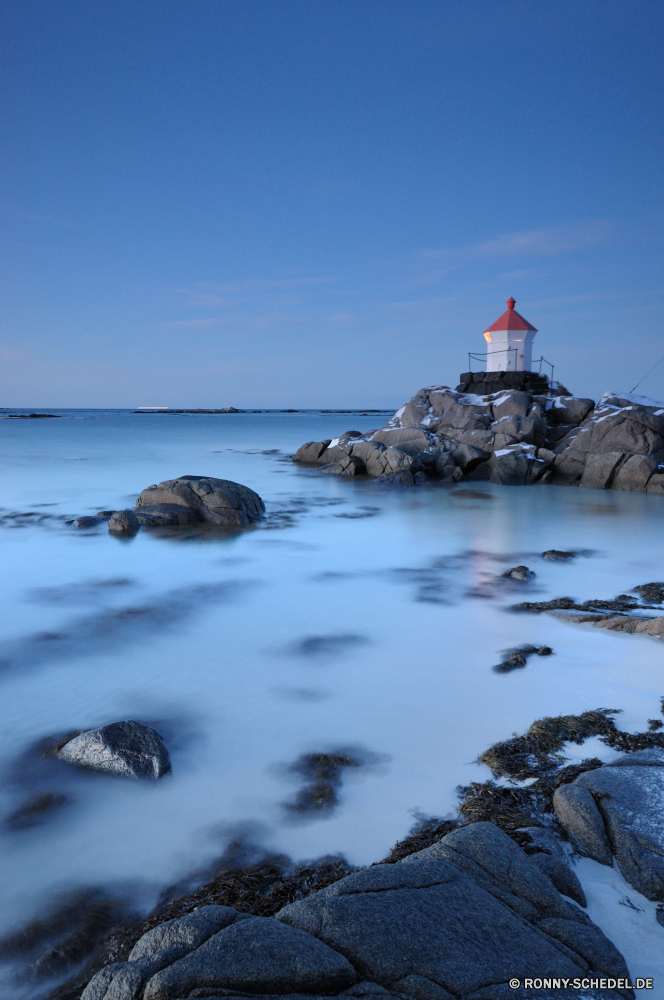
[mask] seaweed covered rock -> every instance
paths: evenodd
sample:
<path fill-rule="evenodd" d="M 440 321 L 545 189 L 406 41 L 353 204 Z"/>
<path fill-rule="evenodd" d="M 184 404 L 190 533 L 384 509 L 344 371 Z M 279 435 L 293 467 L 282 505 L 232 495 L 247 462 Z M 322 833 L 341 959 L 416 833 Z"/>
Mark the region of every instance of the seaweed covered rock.
<path fill-rule="evenodd" d="M 62 745 L 55 754 L 58 759 L 79 767 L 124 777 L 158 779 L 170 772 L 171 768 L 169 753 L 160 735 L 153 729 L 134 721 L 125 721 L 111 724 L 81 733 Z"/>
<path fill-rule="evenodd" d="M 614 855 L 626 880 L 650 900 L 664 901 L 664 749 L 650 748 L 623 755 L 608 765 L 579 775 L 572 784 L 562 786 L 555 792 L 553 800 L 557 816 L 579 851 L 605 864 L 610 864 Z"/>

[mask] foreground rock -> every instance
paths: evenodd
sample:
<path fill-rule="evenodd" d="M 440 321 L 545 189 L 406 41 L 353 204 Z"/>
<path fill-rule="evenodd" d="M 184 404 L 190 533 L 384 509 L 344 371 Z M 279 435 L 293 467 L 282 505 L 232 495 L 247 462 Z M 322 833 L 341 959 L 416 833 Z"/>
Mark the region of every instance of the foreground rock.
<path fill-rule="evenodd" d="M 154 729 L 133 721 L 124 721 L 110 724 L 106 726 L 81 733 L 59 748 L 55 756 L 59 759 L 79 767 L 124 777 L 159 779 L 171 771 L 170 757 L 161 737 Z"/>
<path fill-rule="evenodd" d="M 556 790 L 553 799 L 556 814 L 577 850 L 603 864 L 611 865 L 614 856 L 625 879 L 650 900 L 664 901 L 664 750 L 651 748 L 620 756 L 608 765 L 580 774 L 573 783 L 563 785 Z"/>
<path fill-rule="evenodd" d="M 492 823 L 478 823 L 456 831 L 398 863 L 376 865 L 356 873 L 281 909 L 274 919 L 251 916 L 226 906 L 210 905 L 160 925 L 142 935 L 126 961 L 106 966 L 91 980 L 81 996 L 85 1000 L 178 1000 L 183 997 L 246 994 L 262 996 L 309 994 L 413 996 L 417 1000 L 445 1000 L 454 997 L 478 1000 L 499 1000 L 507 994 L 509 978 L 546 977 L 573 979 L 591 973 L 627 981 L 629 974 L 621 954 L 579 907 L 563 899 L 546 870 L 547 865 L 580 900 L 584 896 L 572 873 L 561 875 L 555 858 L 538 864 Z M 601 995 L 618 997 L 612 988 Z M 528 991 L 508 995 L 527 997 Z"/>
<path fill-rule="evenodd" d="M 413 485 L 432 477 L 450 482 L 464 478 L 514 485 L 548 482 L 664 494 L 664 403 L 628 393 L 606 393 L 595 407 L 593 400 L 575 397 L 540 376 L 516 380 L 514 388 L 506 387 L 505 378 L 482 381 L 479 374 L 472 380 L 468 379 L 455 390 L 443 385 L 422 389 L 380 429 L 363 434 L 352 430 L 334 439 L 304 444 L 293 457 L 295 462 L 322 466 L 326 472 L 345 476 L 363 474 L 380 478 L 401 476 L 401 484 Z M 533 373 L 511 373 L 522 377 Z"/>

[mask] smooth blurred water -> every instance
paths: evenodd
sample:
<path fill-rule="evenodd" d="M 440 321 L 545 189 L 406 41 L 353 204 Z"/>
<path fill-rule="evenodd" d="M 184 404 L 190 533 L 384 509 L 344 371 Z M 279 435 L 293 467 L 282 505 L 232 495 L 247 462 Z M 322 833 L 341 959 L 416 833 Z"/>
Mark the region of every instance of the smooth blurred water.
<path fill-rule="evenodd" d="M 341 851 L 355 865 L 377 860 L 412 827 L 414 810 L 443 816 L 456 806 L 455 786 L 491 776 L 473 760 L 490 744 L 527 728 L 536 717 L 603 707 L 622 708 L 621 727 L 638 730 L 659 714 L 664 646 L 657 641 L 505 610 L 517 600 L 557 597 L 608 598 L 664 576 L 661 497 L 554 487 L 503 487 L 482 483 L 389 491 L 295 466 L 288 458 L 302 442 L 382 425 L 386 417 L 333 414 L 148 415 L 117 411 L 58 411 L 59 420 L 0 420 L 2 596 L 0 771 L 0 814 L 5 817 L 38 791 L 62 791 L 72 803 L 39 828 L 0 832 L 0 934 L 35 914 L 53 894 L 78 885 L 130 886 L 147 908 L 163 885 L 216 856 L 237 830 L 298 860 Z M 244 483 L 260 493 L 268 506 L 266 523 L 226 537 L 190 538 L 142 531 L 130 542 L 110 536 L 105 526 L 84 532 L 63 524 L 66 517 L 132 505 L 141 488 L 185 474 L 209 475 Z M 36 740 L 61 731 L 89 728 L 130 717 L 156 725 L 171 749 L 174 774 L 154 785 L 77 773 L 51 761 L 37 766 L 27 752 Z M 366 752 L 371 763 L 345 774 L 338 807 L 331 816 L 295 822 L 285 806 L 303 785 L 287 768 L 303 753 L 349 747 Z M 524 643 L 549 644 L 556 652 L 506 676 L 492 672 L 502 649 Z M 507 583 L 499 574 L 520 562 L 538 573 L 532 584 Z M 538 554 L 549 548 L 589 550 L 571 563 L 547 563 Z M 578 757 L 608 751 L 595 743 L 572 751 Z M 49 516 L 38 523 L 5 515 L 31 512 Z"/>

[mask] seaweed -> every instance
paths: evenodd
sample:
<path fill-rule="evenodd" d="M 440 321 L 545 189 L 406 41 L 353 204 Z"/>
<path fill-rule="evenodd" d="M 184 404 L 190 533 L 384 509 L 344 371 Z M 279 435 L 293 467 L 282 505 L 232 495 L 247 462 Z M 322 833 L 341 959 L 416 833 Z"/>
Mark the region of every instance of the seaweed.
<path fill-rule="evenodd" d="M 52 977 L 85 960 L 95 950 L 109 930 L 132 915 L 125 902 L 111 897 L 101 890 L 92 888 L 73 892 L 63 897 L 42 917 L 28 923 L 14 933 L 0 939 L 0 957 L 4 959 L 25 956 L 32 960 L 27 973 L 31 979 L 39 980 Z"/>
<path fill-rule="evenodd" d="M 637 586 L 633 590 L 645 601 L 657 604 L 661 604 L 664 600 L 664 583 L 660 582 L 652 582 L 647 584 Z"/>
<path fill-rule="evenodd" d="M 458 828 L 460 819 L 441 819 L 437 817 L 427 817 L 416 813 L 417 821 L 407 837 L 397 842 L 386 857 L 377 864 L 391 864 L 399 862 L 404 858 L 430 846 L 452 831 Z"/>
<path fill-rule="evenodd" d="M 572 715 L 543 718 L 534 722 L 526 734 L 496 743 L 481 754 L 478 760 L 488 766 L 495 777 L 506 776 L 513 780 L 520 781 L 550 773 L 560 767 L 565 758 L 559 752 L 566 742 L 581 744 L 592 735 L 616 738 L 630 735 L 619 733 L 611 716 L 618 714 L 618 710 L 602 708 L 576 716 Z"/>
<path fill-rule="evenodd" d="M 580 773 L 601 767 L 603 762 L 596 758 L 591 758 L 542 775 L 535 781 L 525 787 L 503 786 L 492 780 L 482 783 L 474 782 L 467 786 L 458 787 L 460 817 L 464 823 L 492 822 L 513 838 L 523 847 L 524 835 L 519 831 L 530 826 L 554 825 L 552 798 L 557 787 L 572 782 Z"/>
<path fill-rule="evenodd" d="M 290 767 L 290 771 L 301 774 L 308 782 L 297 795 L 294 802 L 286 804 L 285 808 L 292 813 L 330 812 L 339 803 L 338 792 L 341 786 L 343 770 L 350 768 L 360 768 L 364 762 L 360 755 L 351 751 L 340 751 L 329 753 L 312 753 L 303 755 Z"/>
<path fill-rule="evenodd" d="M 506 673 L 526 666 L 528 657 L 533 654 L 544 656 L 553 655 L 553 650 L 548 646 L 535 646 L 530 644 L 526 644 L 519 647 L 508 649 L 503 651 L 503 658 L 501 662 L 493 667 L 494 671 L 500 673 Z"/>

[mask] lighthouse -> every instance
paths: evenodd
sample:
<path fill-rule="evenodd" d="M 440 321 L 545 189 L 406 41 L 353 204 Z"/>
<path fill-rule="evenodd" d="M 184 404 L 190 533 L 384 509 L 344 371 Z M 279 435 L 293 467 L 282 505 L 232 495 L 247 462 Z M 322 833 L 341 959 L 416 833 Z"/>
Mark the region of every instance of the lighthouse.
<path fill-rule="evenodd" d="M 532 345 L 537 329 L 515 310 L 515 299 L 511 296 L 507 303 L 508 309 L 490 326 L 484 331 L 483 335 L 487 343 L 487 372 L 531 371 L 532 359 Z"/>

